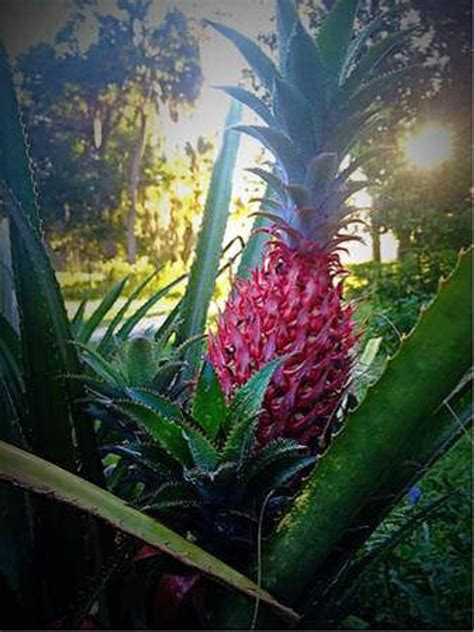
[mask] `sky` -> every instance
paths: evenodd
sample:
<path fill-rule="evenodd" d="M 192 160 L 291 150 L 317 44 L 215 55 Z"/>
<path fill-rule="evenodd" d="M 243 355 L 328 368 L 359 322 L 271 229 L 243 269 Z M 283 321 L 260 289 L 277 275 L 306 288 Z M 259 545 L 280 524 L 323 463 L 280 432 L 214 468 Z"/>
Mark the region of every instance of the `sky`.
<path fill-rule="evenodd" d="M 212 137 L 218 147 L 230 99 L 214 87 L 220 85 L 235 85 L 239 80 L 245 64 L 236 49 L 223 37 L 207 27 L 201 46 L 201 62 L 204 79 L 204 84 L 195 108 L 188 114 L 181 114 L 177 123 L 173 123 L 165 113 L 161 124 L 165 138 L 167 152 L 171 154 L 183 147 L 186 141 L 195 142 L 199 136 Z M 51 41 L 71 11 L 72 0 L 0 0 L 0 30 L 9 54 L 15 56 L 30 46 L 42 41 Z M 253 38 L 262 32 L 269 32 L 272 28 L 273 0 L 154 0 L 149 18 L 158 24 L 169 8 L 177 7 L 190 17 L 200 21 L 206 18 L 222 22 Z M 241 142 L 234 184 L 234 195 L 238 195 L 245 201 L 255 195 L 253 184 L 258 182 L 245 174 L 245 168 L 251 166 L 261 149 L 257 142 L 243 135 Z M 371 258 L 370 236 L 365 235 L 366 245 L 352 243 L 347 261 L 360 262 Z M 382 256 L 385 261 L 396 257 L 396 243 L 392 235 L 382 235 Z M 116 11 L 114 0 L 98 0 L 98 8 L 105 13 Z M 247 233 L 251 222 L 245 221 L 231 226 L 229 238 L 239 231 Z M 361 191 L 355 203 L 361 206 L 370 205 L 371 200 L 367 192 Z M 84 45 L 94 37 L 93 26 L 86 24 L 84 28 Z M 257 122 L 247 110 L 244 114 L 244 123 Z M 250 205 L 249 212 L 256 211 L 255 205 Z"/>

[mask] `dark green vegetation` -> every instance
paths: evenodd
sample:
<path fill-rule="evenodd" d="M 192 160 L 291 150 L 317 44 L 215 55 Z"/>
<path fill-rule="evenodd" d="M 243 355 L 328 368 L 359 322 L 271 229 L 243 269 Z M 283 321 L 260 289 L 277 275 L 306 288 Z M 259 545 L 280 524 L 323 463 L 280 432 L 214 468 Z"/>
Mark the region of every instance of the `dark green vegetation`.
<path fill-rule="evenodd" d="M 119 272 L 97 289 L 91 311 L 83 301 L 68 319 L 39 220 L 43 215 L 51 245 L 61 232 L 69 245 L 81 232 L 88 212 L 100 214 L 103 208 L 90 200 L 77 213 L 75 231 L 54 224 L 47 209 L 38 206 L 6 54 L 0 50 L 0 207 L 10 226 L 14 301 L 0 318 L 0 478 L 0 575 L 1 626 L 8 628 L 60 625 L 74 629 L 92 617 L 101 628 L 217 627 L 272 623 L 277 627 L 296 623 L 302 628 L 353 627 L 470 628 L 470 428 L 471 253 L 458 257 L 457 250 L 469 241 L 465 228 L 466 191 L 435 198 L 429 228 L 413 214 L 414 226 L 397 263 L 354 266 L 349 295 L 360 302 L 358 317 L 366 326 L 353 394 L 361 400 L 357 410 L 349 400 L 345 426 L 313 469 L 314 455 L 283 439 L 259 451 L 255 445 L 255 431 L 264 390 L 279 363 L 269 364 L 226 403 L 209 364 L 200 362 L 199 349 L 205 330 L 210 297 L 218 275 L 238 136 L 228 130 L 213 171 L 191 279 L 154 275 L 154 266 L 134 271 L 128 281 Z M 114 162 L 93 170 L 88 162 L 102 146 L 110 98 L 126 98 L 126 113 L 144 96 L 132 79 L 126 78 L 124 93 L 115 94 L 113 69 L 110 86 L 91 93 L 106 109 L 86 120 L 98 121 L 94 140 L 87 136 L 83 153 L 69 155 L 71 136 L 55 149 L 71 170 L 85 163 L 90 166 L 73 172 L 79 179 L 103 173 L 104 191 L 94 179 L 96 195 L 104 195 Z M 339 64 L 341 51 L 350 41 L 356 1 L 338 0 L 326 23 L 320 43 L 326 50 L 325 65 Z M 106 25 L 125 37 L 121 44 L 128 65 L 118 65 L 117 72 L 136 68 L 130 32 L 105 17 L 99 46 L 106 45 Z M 155 36 L 166 38 L 177 23 L 180 41 L 187 38 L 186 23 L 175 12 Z M 164 319 L 148 328 L 142 321 L 164 297 L 170 303 Z M 129 159 L 136 150 L 137 123 L 150 113 L 138 106 L 126 145 Z M 284 0 L 278 2 L 280 28 L 295 18 L 293 4 Z M 48 106 L 70 112 L 62 81 Z M 42 199 L 53 194 L 60 177 L 53 171 L 41 182 Z M 441 199 L 461 213 L 440 227 Z M 75 194 L 84 183 L 64 180 L 61 195 Z M 147 3 L 120 2 L 126 14 L 146 8 Z M 52 49 L 30 55 L 29 63 L 54 58 Z M 76 24 L 73 20 L 62 34 L 62 42 L 71 45 Z M 110 228 L 108 210 L 91 228 Z M 391 229 L 404 228 L 409 204 Z M 133 244 L 121 235 L 121 249 L 133 255 Z M 191 48 L 182 52 L 195 58 L 195 41 L 187 39 Z M 162 103 L 178 105 L 165 89 Z M 89 256 L 95 256 L 98 243 L 93 235 Z M 124 127 L 109 132 L 117 142 Z M 133 183 L 124 176 L 120 192 Z M 63 63 L 76 59 L 73 47 Z M 418 325 L 420 306 L 429 304 Z M 233 122 L 239 112 L 233 107 L 228 119 Z M 438 288 L 438 277 L 453 275 Z M 193 81 L 200 76 L 191 62 Z M 179 592 L 185 581 L 194 588 Z M 395 356 L 385 367 L 386 354 Z"/>

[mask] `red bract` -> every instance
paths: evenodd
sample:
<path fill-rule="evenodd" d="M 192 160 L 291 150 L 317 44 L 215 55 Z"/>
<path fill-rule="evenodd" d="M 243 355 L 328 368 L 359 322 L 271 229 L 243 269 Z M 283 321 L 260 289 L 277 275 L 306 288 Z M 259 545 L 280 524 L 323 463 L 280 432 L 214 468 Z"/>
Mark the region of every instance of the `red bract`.
<path fill-rule="evenodd" d="M 266 393 L 258 430 L 258 442 L 263 445 L 278 437 L 293 438 L 306 445 L 313 445 L 324 432 L 330 422 L 347 386 L 352 364 L 352 353 L 357 337 L 353 330 L 352 307 L 341 300 L 344 273 L 337 252 L 326 252 L 315 245 L 306 243 L 304 247 L 292 248 L 278 238 L 269 244 L 262 266 L 254 272 L 249 280 L 239 281 L 219 318 L 217 332 L 209 339 L 209 357 L 218 375 L 222 387 L 228 397 L 257 371 L 275 357 L 289 355 L 282 367 L 275 374 Z"/>

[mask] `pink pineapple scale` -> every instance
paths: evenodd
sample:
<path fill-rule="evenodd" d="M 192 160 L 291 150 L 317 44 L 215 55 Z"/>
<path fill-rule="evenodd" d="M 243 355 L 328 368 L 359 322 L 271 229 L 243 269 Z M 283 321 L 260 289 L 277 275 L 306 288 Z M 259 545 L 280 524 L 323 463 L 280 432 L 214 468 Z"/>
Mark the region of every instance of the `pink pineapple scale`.
<path fill-rule="evenodd" d="M 352 365 L 352 353 L 357 337 L 353 330 L 352 307 L 341 302 L 342 289 L 341 269 L 338 254 L 318 251 L 316 247 L 294 250 L 280 240 L 274 240 L 269 246 L 262 266 L 254 271 L 250 279 L 238 283 L 219 318 L 217 332 L 209 338 L 209 355 L 225 394 L 229 397 L 256 372 L 275 357 L 288 354 L 288 358 L 272 379 L 266 393 L 258 430 L 259 445 L 263 445 L 278 437 L 293 438 L 304 444 L 310 444 L 323 432 L 340 401 L 348 380 Z"/>

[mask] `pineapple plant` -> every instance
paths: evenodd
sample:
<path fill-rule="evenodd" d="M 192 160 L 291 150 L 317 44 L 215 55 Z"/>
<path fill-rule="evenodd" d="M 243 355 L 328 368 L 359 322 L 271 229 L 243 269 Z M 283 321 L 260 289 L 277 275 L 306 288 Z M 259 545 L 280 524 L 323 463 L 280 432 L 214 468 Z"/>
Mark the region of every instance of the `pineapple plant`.
<path fill-rule="evenodd" d="M 339 255 L 348 240 L 361 238 L 347 233 L 347 227 L 358 220 L 349 202 L 352 194 L 368 183 L 350 179 L 365 160 L 375 156 L 372 152 L 351 161 L 347 167 L 341 165 L 362 136 L 378 124 L 381 108 L 377 97 L 397 74 L 376 75 L 375 70 L 382 59 L 407 36 L 407 32 L 389 36 L 367 49 L 366 45 L 381 23 L 380 17 L 354 35 L 357 0 L 339 0 L 322 24 L 316 40 L 304 29 L 293 0 L 277 0 L 279 67 L 253 42 L 229 27 L 211 22 L 214 28 L 233 43 L 244 57 L 265 89 L 269 98 L 259 98 L 243 88 L 223 86 L 224 91 L 253 110 L 266 125 L 240 125 L 233 128 L 257 139 L 273 154 L 275 161 L 272 172 L 257 167 L 249 169 L 266 183 L 272 197 L 263 199 L 261 215 L 267 221 L 264 230 L 271 234 L 262 261 L 247 279 L 239 279 L 218 321 L 217 331 L 209 337 L 208 354 L 228 397 L 266 363 L 285 354 L 288 358 L 275 374 L 266 393 L 258 430 L 259 444 L 264 445 L 279 437 L 291 438 L 318 451 L 326 445 L 350 384 L 358 336 L 355 332 L 352 306 L 343 301 L 344 272 Z"/>
<path fill-rule="evenodd" d="M 236 392 L 228 406 L 211 363 L 204 364 L 191 400 L 182 405 L 152 387 L 117 384 L 117 375 L 110 374 L 111 365 L 88 350 L 85 355 L 96 376 L 83 377 L 89 391 L 90 413 L 104 425 L 99 434 L 109 489 L 155 516 L 168 520 L 179 532 L 192 533 L 194 538 L 239 563 L 248 556 L 262 504 L 267 494 L 272 491 L 272 501 L 266 516 L 270 519 L 289 496 L 286 484 L 315 461 L 306 447 L 288 439 L 278 439 L 259 450 L 256 438 L 258 415 L 265 392 L 272 375 L 285 358 L 277 358 L 258 371 Z"/>
<path fill-rule="evenodd" d="M 294 478 L 306 473 L 315 460 L 307 448 L 290 439 L 278 439 L 259 450 L 257 439 L 258 413 L 271 376 L 284 359 L 277 358 L 257 372 L 236 392 L 228 406 L 211 363 L 204 363 L 192 397 L 181 404 L 169 397 L 173 389 L 157 390 L 153 383 L 138 385 L 125 379 L 134 363 L 129 361 L 128 371 L 120 373 L 96 352 L 84 348 L 83 357 L 92 372 L 83 378 L 89 392 L 89 413 L 101 422 L 98 433 L 108 486 L 111 491 L 154 518 L 160 520 L 236 568 L 244 567 L 254 555 L 258 529 L 267 535 L 292 496 Z M 155 583 L 150 586 L 150 596 L 157 609 L 160 623 L 174 627 L 183 619 L 182 603 L 199 603 L 204 585 L 200 573 L 190 572 L 173 562 L 165 565 Z M 135 562 L 156 555 L 160 552 L 146 545 L 136 552 Z M 130 354 L 129 346 L 143 345 L 145 339 L 141 337 L 125 341 L 122 357 Z"/>

